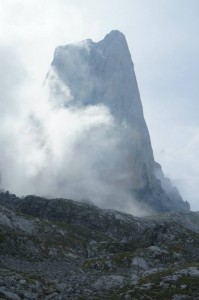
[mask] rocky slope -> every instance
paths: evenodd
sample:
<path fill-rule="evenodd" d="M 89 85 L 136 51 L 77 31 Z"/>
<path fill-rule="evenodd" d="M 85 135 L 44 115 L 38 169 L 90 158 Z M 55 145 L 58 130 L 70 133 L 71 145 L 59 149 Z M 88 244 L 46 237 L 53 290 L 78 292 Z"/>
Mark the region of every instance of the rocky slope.
<path fill-rule="evenodd" d="M 0 193 L 0 299 L 11 299 L 15 300 L 24 299 L 142 299 L 171 299 L 175 300 L 186 299 L 199 299 L 198 285 L 199 281 L 199 213 L 166 213 L 144 218 L 139 218 L 113 210 L 103 210 L 91 204 L 62 199 L 47 199 L 34 196 L 28 196 L 22 199 L 8 193 Z"/>
<path fill-rule="evenodd" d="M 86 40 L 79 43 L 62 46 L 56 48 L 54 58 L 47 76 L 46 83 L 50 88 L 51 100 L 56 105 L 62 105 L 66 108 L 73 107 L 84 107 L 90 105 L 98 105 L 102 104 L 106 106 L 112 116 L 117 127 L 117 133 L 121 131 L 120 138 L 122 140 L 123 170 L 121 177 L 128 178 L 119 184 L 129 190 L 132 196 L 156 211 L 182 210 L 189 210 L 189 204 L 183 201 L 176 188 L 174 193 L 169 192 L 174 189 L 168 180 L 166 189 L 163 171 L 159 177 L 155 175 L 160 174 L 159 165 L 155 163 L 149 134 L 144 118 L 142 105 L 135 74 L 132 60 L 125 37 L 121 32 L 114 30 L 109 33 L 102 41 L 96 43 L 91 40 Z M 118 174 L 122 172 L 120 167 L 113 172 Z"/>

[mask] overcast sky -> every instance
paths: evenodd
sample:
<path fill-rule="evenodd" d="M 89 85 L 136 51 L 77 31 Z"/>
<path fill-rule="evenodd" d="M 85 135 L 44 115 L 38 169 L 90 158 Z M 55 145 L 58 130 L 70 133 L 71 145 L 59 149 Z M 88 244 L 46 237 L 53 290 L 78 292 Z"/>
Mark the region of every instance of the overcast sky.
<path fill-rule="evenodd" d="M 165 174 L 169 176 L 179 188 L 184 199 L 190 201 L 192 210 L 199 210 L 198 190 L 199 178 L 199 81 L 199 41 L 198 37 L 199 21 L 199 0 L 74 0 L 0 0 L 0 78 L 4 87 L 9 81 L 14 85 L 29 78 L 38 84 L 42 83 L 48 70 L 56 46 L 89 38 L 98 41 L 114 28 L 123 32 L 126 36 L 134 64 L 144 110 L 145 118 L 150 132 L 155 158 L 163 167 Z M 21 103 L 12 103 L 16 111 Z M 1 108 L 0 116 L 6 109 L 5 103 Z M 1 92 L 1 98 L 6 97 Z"/>

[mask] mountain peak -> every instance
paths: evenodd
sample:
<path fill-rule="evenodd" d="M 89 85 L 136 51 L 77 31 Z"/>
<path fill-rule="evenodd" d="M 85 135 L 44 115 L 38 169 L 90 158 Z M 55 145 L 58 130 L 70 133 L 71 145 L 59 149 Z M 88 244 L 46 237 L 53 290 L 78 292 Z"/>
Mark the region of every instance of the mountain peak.
<path fill-rule="evenodd" d="M 105 36 L 103 40 L 99 41 L 99 44 L 118 44 L 123 45 L 124 43 L 126 47 L 127 45 L 126 39 L 124 34 L 118 30 L 112 30 L 110 33 Z"/>
<path fill-rule="evenodd" d="M 117 163 L 114 162 L 115 173 L 111 168 L 110 158 L 108 158 L 107 167 L 112 175 L 111 180 L 111 185 L 116 182 L 116 187 L 118 178 L 114 174 L 121 174 L 119 178 L 125 178 L 120 181 L 120 185 L 125 192 L 130 193 L 130 197 L 134 197 L 157 211 L 180 210 L 188 210 L 189 208 L 176 190 L 169 186 L 169 193 L 163 189 L 166 184 L 167 188 L 171 182 L 164 178 L 163 173 L 158 172 L 154 159 L 149 133 L 144 118 L 141 100 L 133 64 L 125 36 L 118 30 L 112 30 L 104 39 L 96 43 L 90 40 L 82 41 L 80 47 L 73 44 L 67 46 L 61 47 L 55 56 L 47 78 L 53 94 L 53 99 L 65 99 L 63 86 L 69 88 L 72 101 L 64 102 L 66 109 L 70 106 L 84 107 L 88 106 L 103 105 L 107 108 L 113 119 L 121 142 L 121 149 L 127 148 L 117 157 Z M 109 198 L 115 198 L 111 190 Z M 110 177 L 105 178 L 106 186 Z M 157 172 L 161 177 L 155 178 Z M 124 165 L 121 169 L 120 160 Z M 61 81 L 62 86 L 59 86 Z"/>
<path fill-rule="evenodd" d="M 121 32 L 118 30 L 113 30 L 108 34 L 106 35 L 104 39 L 112 39 L 121 38 L 125 38 L 125 35 Z"/>

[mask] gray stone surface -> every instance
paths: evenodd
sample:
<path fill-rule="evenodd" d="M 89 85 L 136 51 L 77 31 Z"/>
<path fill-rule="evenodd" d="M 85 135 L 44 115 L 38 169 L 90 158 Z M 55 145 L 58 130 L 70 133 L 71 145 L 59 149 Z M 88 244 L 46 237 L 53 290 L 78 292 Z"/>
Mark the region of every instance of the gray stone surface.
<path fill-rule="evenodd" d="M 170 213 L 152 216 L 147 218 L 141 218 L 111 210 L 103 210 L 87 203 L 79 203 L 71 200 L 57 199 L 51 200 L 34 196 L 29 196 L 22 199 L 8 193 L 0 193 L 0 200 L 0 230 L 0 298 L 17 300 L 22 299 L 32 300 L 41 299 L 107 299 L 111 298 L 116 299 L 172 299 L 172 297 L 189 297 L 184 299 L 197 299 L 199 295 L 198 289 L 199 259 L 198 247 L 199 243 L 199 236 L 195 227 L 187 227 L 187 218 L 189 218 L 189 225 L 192 219 L 196 225 L 198 213 L 176 214 Z M 28 226 L 18 226 L 24 223 Z"/>

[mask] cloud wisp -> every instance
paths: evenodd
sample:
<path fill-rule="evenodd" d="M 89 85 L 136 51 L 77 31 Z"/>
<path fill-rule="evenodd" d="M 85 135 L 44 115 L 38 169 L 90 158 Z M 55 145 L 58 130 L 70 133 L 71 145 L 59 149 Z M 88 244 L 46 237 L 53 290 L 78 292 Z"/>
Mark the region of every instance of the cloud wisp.
<path fill-rule="evenodd" d="M 108 109 L 102 105 L 96 105 L 83 107 L 77 106 L 71 106 L 67 108 L 63 105 L 63 99 L 70 101 L 70 91 L 66 88 L 62 90 L 62 94 L 53 101 L 49 101 L 49 94 L 46 87 L 36 88 L 36 84 L 30 80 L 25 80 L 24 71 L 21 64 L 13 66 L 19 78 L 13 85 L 11 79 L 5 78 L 2 82 L 2 90 L 5 92 L 1 102 L 1 108 L 2 116 L 0 120 L 1 131 L 0 136 L 1 153 L 0 160 L 0 166 L 2 178 L 1 187 L 22 196 L 28 194 L 35 194 L 50 197 L 63 197 L 78 200 L 90 200 L 101 207 L 117 209 L 130 212 L 137 215 L 141 215 L 146 213 L 133 198 L 131 190 L 133 172 L 125 162 L 130 154 L 125 148 L 126 141 L 124 137 L 128 128 L 118 127 Z M 4 69 L 12 68 L 14 61 L 8 60 L 6 66 L 4 61 Z M 12 89 L 7 87 L 11 85 Z"/>

